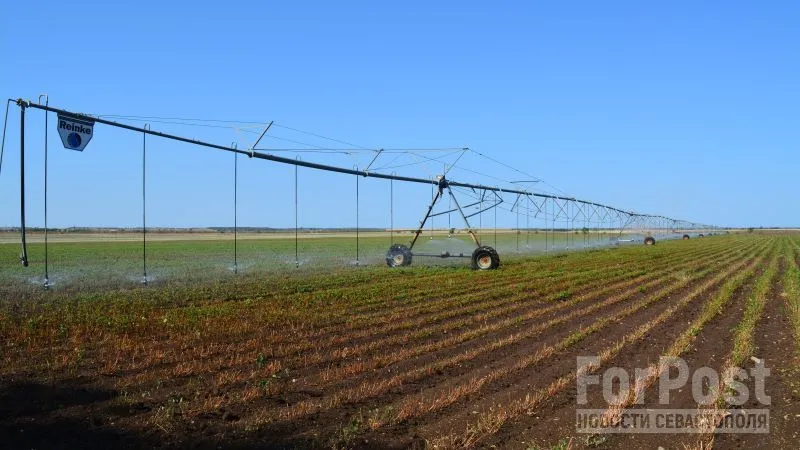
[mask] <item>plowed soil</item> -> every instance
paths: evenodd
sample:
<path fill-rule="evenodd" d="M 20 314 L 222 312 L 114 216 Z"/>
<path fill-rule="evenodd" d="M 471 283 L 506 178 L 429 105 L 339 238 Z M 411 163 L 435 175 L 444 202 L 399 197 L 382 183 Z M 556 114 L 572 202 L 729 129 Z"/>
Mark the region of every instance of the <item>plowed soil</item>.
<path fill-rule="evenodd" d="M 21 300 L 8 297 L 0 306 L 0 335 L 3 347 L 0 370 L 0 440 L 3 448 L 704 448 L 797 448 L 800 442 L 799 300 L 792 277 L 800 260 L 800 235 L 745 234 L 659 243 L 652 247 L 631 247 L 514 261 L 490 273 L 458 268 L 355 269 L 297 277 L 242 278 L 210 284 L 94 293 L 43 293 Z M 585 434 L 576 432 L 576 409 L 610 407 L 599 389 L 589 390 L 588 405 L 577 405 L 576 357 L 602 356 L 595 375 L 615 366 L 630 372 L 657 363 L 660 356 L 675 349 L 692 370 L 706 366 L 722 372 L 737 347 L 746 341 L 752 344 L 741 367 L 749 369 L 757 357 L 773 370 L 765 385 L 772 404 L 763 407 L 753 399 L 741 408 L 769 408 L 770 434 Z M 636 408 L 700 409 L 688 384 L 662 406 L 655 384 L 644 390 L 645 402 Z M 764 303 L 751 334 L 738 331 L 754 301 Z M 691 329 L 686 346 L 678 345 Z"/>

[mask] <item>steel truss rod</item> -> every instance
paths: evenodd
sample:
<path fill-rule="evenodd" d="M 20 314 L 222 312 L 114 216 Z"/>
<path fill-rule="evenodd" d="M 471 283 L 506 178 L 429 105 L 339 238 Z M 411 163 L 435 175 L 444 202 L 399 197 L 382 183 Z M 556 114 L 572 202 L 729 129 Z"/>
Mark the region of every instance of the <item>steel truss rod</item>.
<path fill-rule="evenodd" d="M 412 250 L 415 244 L 423 230 L 426 223 L 431 214 L 431 212 L 434 207 L 436 203 L 442 195 L 442 188 L 438 188 L 430 204 L 424 217 L 420 222 L 418 229 L 417 229 L 413 238 L 410 243 L 409 248 Z"/>
<path fill-rule="evenodd" d="M 545 206 L 545 202 L 547 201 L 547 198 L 544 198 L 541 205 L 534 201 L 533 202 L 534 207 L 536 207 L 537 211 L 533 217 L 538 219 L 538 216 L 541 212 L 543 215 L 543 217 L 546 216 L 546 211 L 542 211 Z"/>
<path fill-rule="evenodd" d="M 565 200 L 563 207 L 558 201 L 554 201 L 557 207 L 558 205 L 559 211 L 555 213 L 554 218 L 554 220 L 562 218 L 569 218 L 569 213 L 564 210 L 564 206 L 567 206 L 568 202 L 566 201 Z"/>
<path fill-rule="evenodd" d="M 30 107 L 91 121 L 114 127 L 143 133 L 163 138 L 219 150 L 241 154 L 253 158 L 285 164 L 338 173 L 383 179 L 434 185 L 440 184 L 437 180 L 366 171 L 304 161 L 282 157 L 271 154 L 253 150 L 242 150 L 195 139 L 121 123 L 89 115 L 31 102 L 20 99 L 16 103 L 22 108 Z M 645 218 L 666 218 L 666 217 L 639 213 L 627 211 L 598 203 L 569 197 L 538 193 L 522 190 L 453 181 L 448 180 L 448 185 L 452 187 L 460 187 L 497 193 L 508 193 L 578 203 L 595 206 L 630 216 Z"/>
<path fill-rule="evenodd" d="M 452 213 L 458 211 L 458 208 L 452 208 L 447 210 L 431 214 L 430 217 L 435 217 L 443 215 Z M 462 207 L 464 208 L 468 208 L 473 207 L 480 204 L 482 202 L 478 201 L 477 202 L 471 203 L 464 206 Z"/>
<path fill-rule="evenodd" d="M 585 218 L 586 216 L 584 211 L 583 208 L 580 203 L 575 203 L 575 207 L 578 211 L 573 215 L 572 219 L 573 223 L 577 218 L 579 215 Z"/>
<path fill-rule="evenodd" d="M 498 206 L 502 203 L 502 200 L 498 200 L 497 202 L 492 204 L 489 206 L 466 216 L 468 218 L 474 217 L 474 216 L 482 214 L 482 213 L 493 209 Z"/>
<path fill-rule="evenodd" d="M 454 194 L 451 188 L 448 185 L 447 188 L 451 198 L 455 204 L 456 208 L 459 212 L 466 226 L 467 231 L 470 236 L 476 245 L 476 246 L 480 247 L 480 242 L 477 236 L 474 232 L 468 220 L 468 216 L 465 215 Z"/>

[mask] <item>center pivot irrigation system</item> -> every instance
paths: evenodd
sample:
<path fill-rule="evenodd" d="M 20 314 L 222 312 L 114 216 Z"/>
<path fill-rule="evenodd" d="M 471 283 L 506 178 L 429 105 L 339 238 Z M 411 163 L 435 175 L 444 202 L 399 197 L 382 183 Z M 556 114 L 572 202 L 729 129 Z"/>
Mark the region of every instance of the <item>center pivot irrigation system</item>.
<path fill-rule="evenodd" d="M 382 150 L 378 151 L 366 170 L 353 169 L 278 156 L 256 148 L 273 123 L 266 123 L 256 142 L 246 150 L 153 130 L 147 125 L 140 127 L 49 106 L 46 96 L 40 96 L 38 102 L 8 99 L 3 134 L 4 147 L 8 108 L 14 102 L 20 109 L 20 220 L 22 252 L 20 259 L 23 265 L 28 266 L 25 221 L 25 116 L 28 107 L 45 111 L 45 266 L 47 258 L 46 244 L 47 240 L 46 188 L 47 178 L 47 113 L 56 113 L 58 117 L 58 130 L 65 147 L 81 151 L 91 139 L 95 125 L 99 124 L 142 133 L 143 197 L 144 203 L 144 168 L 146 141 L 148 135 L 228 152 L 252 158 L 300 167 L 361 177 L 430 185 L 435 192 L 408 245 L 392 243 L 385 257 L 388 267 L 409 266 L 414 257 L 469 258 L 475 270 L 489 270 L 499 268 L 500 258 L 495 248 L 483 244 L 470 223 L 470 218 L 492 209 L 496 210 L 508 195 L 516 197 L 509 212 L 517 213 L 517 234 L 520 234 L 519 221 L 520 210 L 526 208 L 526 218 L 552 218 L 554 224 L 557 219 L 568 223 L 609 224 L 605 229 L 620 230 L 615 242 L 632 242 L 634 239 L 622 240 L 622 232 L 626 229 L 638 229 L 644 239 L 640 241 L 647 245 L 655 244 L 654 234 L 661 233 L 688 239 L 691 231 L 702 237 L 702 232 L 716 231 L 716 227 L 650 214 L 642 214 L 572 197 L 531 191 L 455 181 L 447 178 L 447 170 L 431 179 L 368 171 Z M 465 230 L 476 247 L 471 254 L 443 252 L 435 253 L 413 251 L 425 226 L 434 217 L 457 212 L 464 222 Z M 450 208 L 434 213 L 434 206 L 447 195 L 450 199 Z M 461 206 L 454 191 L 470 199 L 470 203 Z M 143 250 L 145 282 L 147 277 L 145 244 Z M 143 241 L 145 242 L 146 228 L 143 207 Z M 2 163 L 2 153 L 0 153 L 0 168 Z M 45 285 L 48 281 L 46 268 Z"/>

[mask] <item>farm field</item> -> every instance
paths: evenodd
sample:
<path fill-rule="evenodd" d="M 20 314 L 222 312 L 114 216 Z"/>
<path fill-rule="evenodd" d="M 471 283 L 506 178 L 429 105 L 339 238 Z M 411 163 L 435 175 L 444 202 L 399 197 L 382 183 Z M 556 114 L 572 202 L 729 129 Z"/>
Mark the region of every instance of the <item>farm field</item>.
<path fill-rule="evenodd" d="M 256 276 L 281 273 L 307 275 L 346 267 L 367 266 L 386 267 L 385 254 L 392 243 L 409 243 L 411 232 L 391 234 L 386 232 L 361 232 L 357 244 L 355 232 L 300 232 L 296 254 L 294 233 L 240 233 L 236 249 L 239 275 Z M 65 291 L 97 291 L 122 287 L 139 288 L 143 275 L 142 235 L 128 232 L 108 232 L 104 233 L 50 233 L 48 250 L 49 278 L 55 290 Z M 233 233 L 189 233 L 169 232 L 147 234 L 147 278 L 152 285 L 181 284 L 222 280 L 232 277 L 234 265 Z M 482 230 L 481 241 L 496 248 L 504 261 L 529 257 L 533 255 L 589 250 L 613 245 L 611 238 L 620 235 L 601 232 L 582 233 L 557 231 L 553 232 L 522 231 L 518 234 L 509 230 Z M 45 250 L 42 233 L 29 233 L 28 238 L 28 254 L 31 265 L 27 269 L 19 263 L 20 233 L 0 232 L 0 292 L 16 295 L 41 288 L 44 281 L 44 260 Z M 426 231 L 418 241 L 415 251 L 439 254 L 443 252 L 471 254 L 475 247 L 465 232 L 450 236 L 444 230 Z M 460 267 L 469 266 L 469 259 L 418 258 L 415 266 L 439 266 Z M 622 235 L 623 240 L 643 237 L 627 233 Z"/>
<path fill-rule="evenodd" d="M 315 271 L 256 273 L 138 287 L 79 283 L 47 292 L 6 282 L 0 290 L 0 438 L 8 448 L 90 447 L 311 448 L 690 448 L 796 448 L 800 433 L 800 233 L 752 233 L 567 253 L 505 259 L 498 271 L 475 272 L 467 264 L 389 269 L 381 265 Z M 642 368 L 657 364 L 661 355 L 681 356 L 691 367 L 710 366 L 720 372 L 731 366 L 751 368 L 755 356 L 773 369 L 765 387 L 771 397 L 769 434 L 738 435 L 698 434 L 591 435 L 575 433 L 577 356 L 599 356 L 598 373 L 609 367 Z M 79 250 L 96 259 L 108 248 L 65 242 L 59 251 L 63 258 Z M 685 390 L 673 397 L 670 408 L 700 408 Z M 589 408 L 607 408 L 599 392 L 589 391 Z M 657 407 L 651 383 L 644 385 L 647 407 Z M 138 248 L 132 244 L 119 252 L 134 255 Z M 5 257 L 18 250 L 0 246 Z M 230 245 L 219 244 L 221 256 Z M 187 263 L 185 270 L 203 270 Z"/>

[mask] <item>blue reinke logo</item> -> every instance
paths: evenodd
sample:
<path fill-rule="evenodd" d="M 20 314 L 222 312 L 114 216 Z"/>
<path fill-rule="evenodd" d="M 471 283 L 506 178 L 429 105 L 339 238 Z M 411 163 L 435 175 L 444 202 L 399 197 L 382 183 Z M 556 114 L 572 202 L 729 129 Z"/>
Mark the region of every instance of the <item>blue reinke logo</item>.
<path fill-rule="evenodd" d="M 75 132 L 71 132 L 68 136 L 67 140 L 70 147 L 76 148 L 80 147 L 82 140 L 79 134 Z"/>

